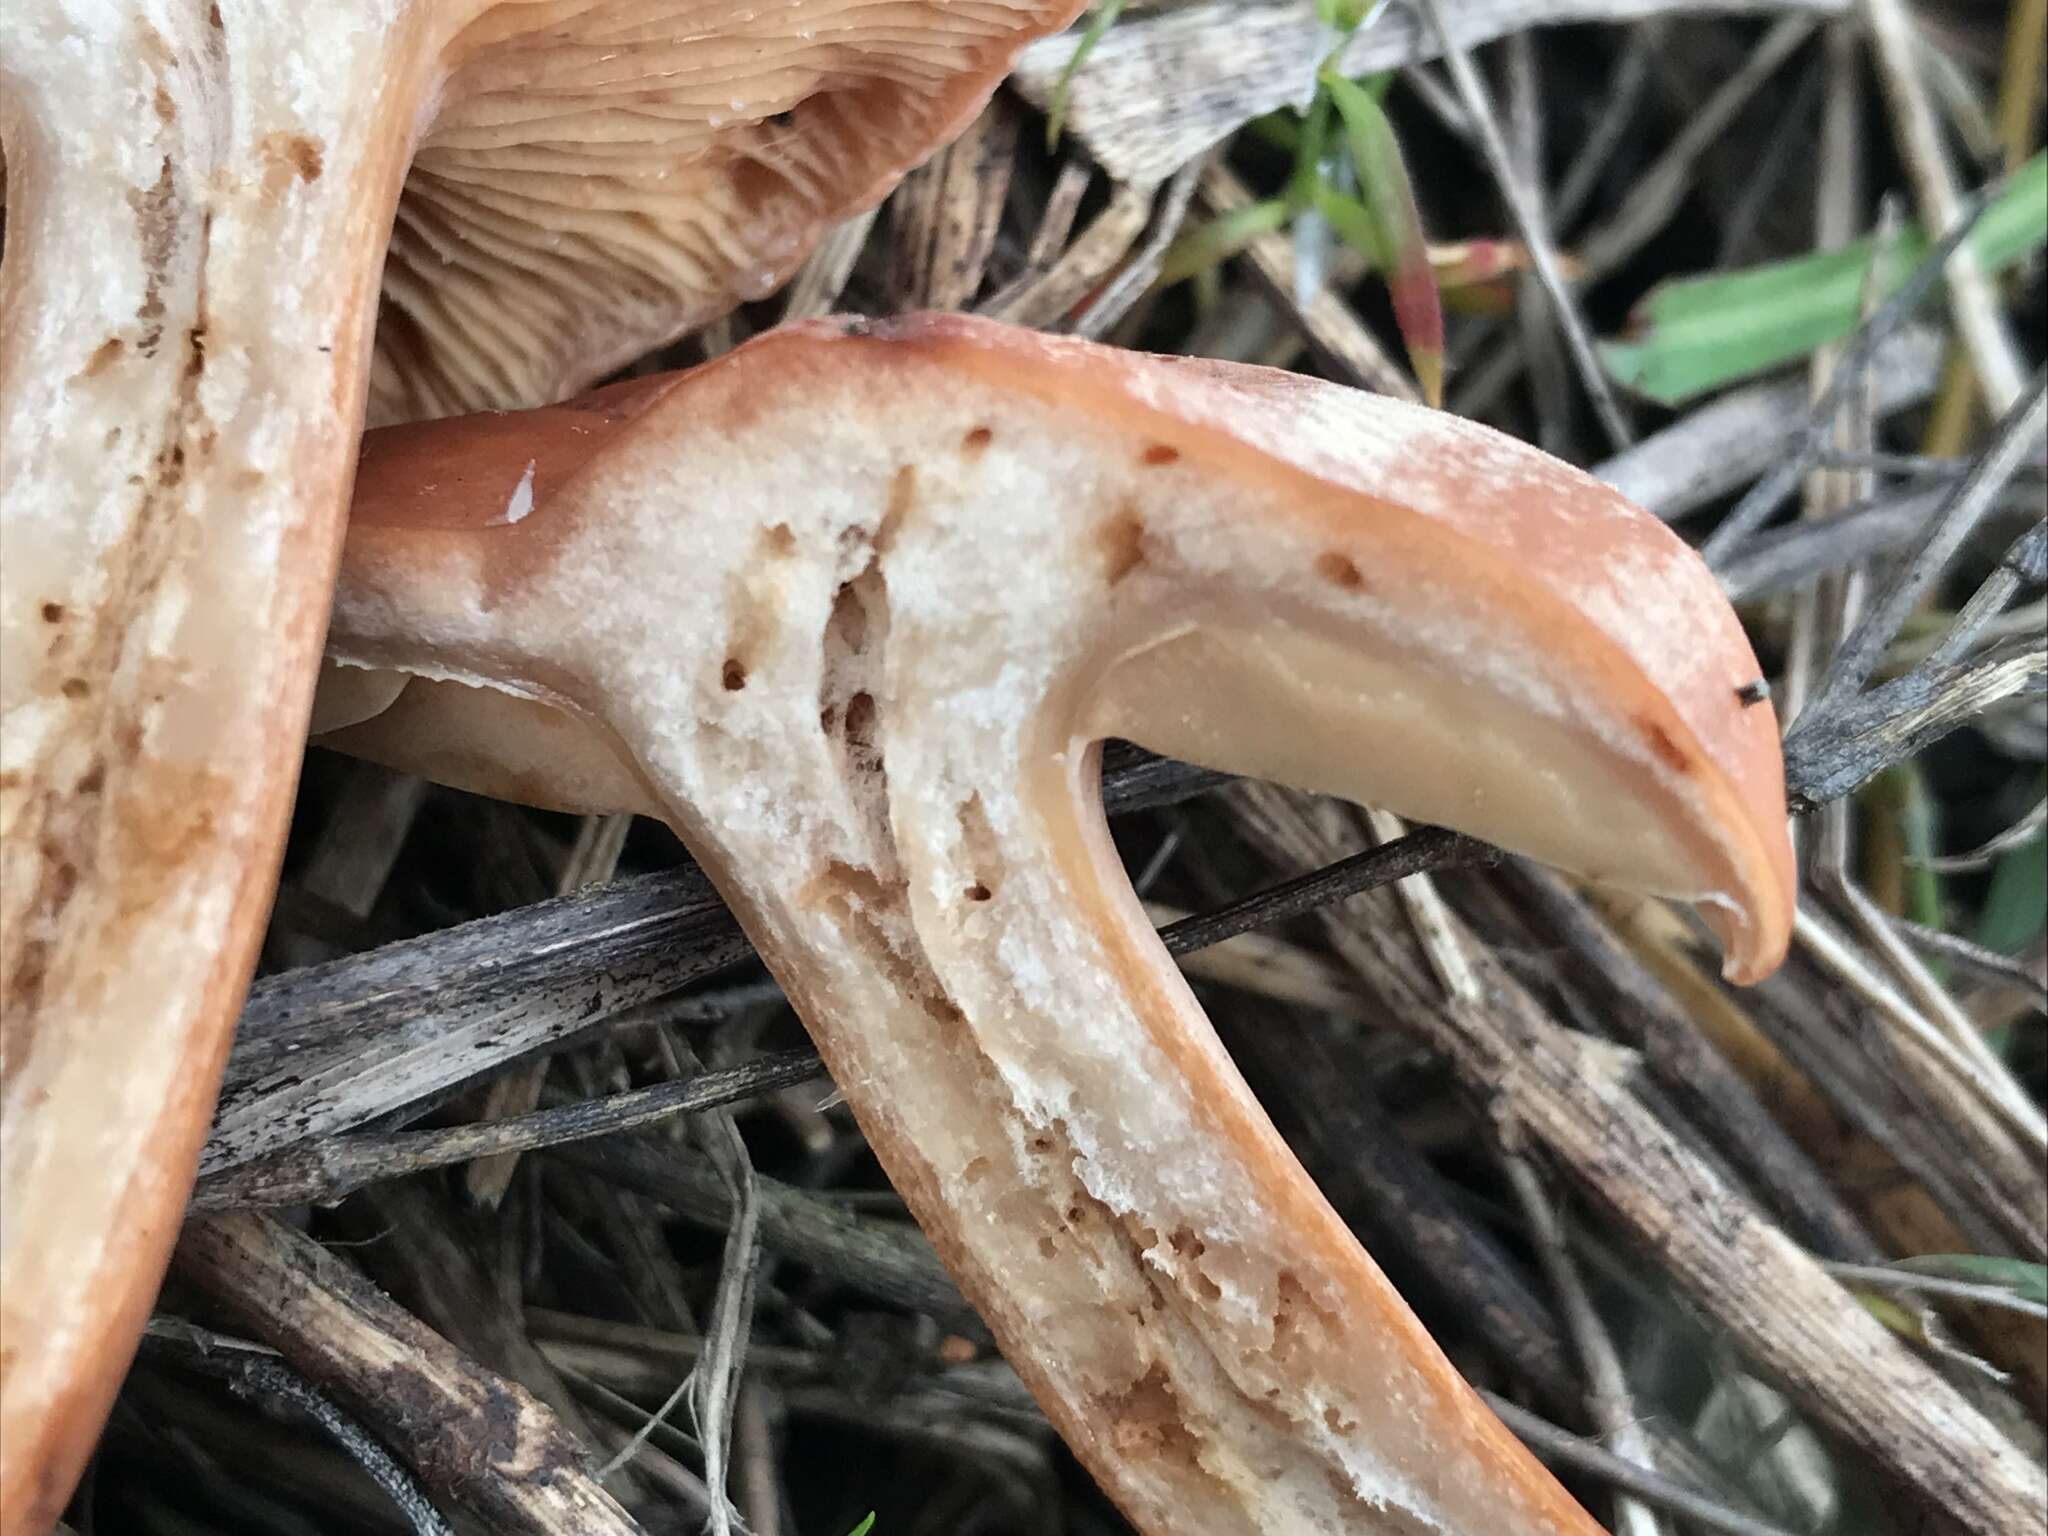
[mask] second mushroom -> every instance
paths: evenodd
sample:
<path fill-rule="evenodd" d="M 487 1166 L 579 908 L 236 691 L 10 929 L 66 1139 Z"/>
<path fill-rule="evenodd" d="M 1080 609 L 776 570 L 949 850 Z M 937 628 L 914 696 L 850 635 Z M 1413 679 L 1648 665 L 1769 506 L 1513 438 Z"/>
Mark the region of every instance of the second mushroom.
<path fill-rule="evenodd" d="M 1793 901 L 1774 718 L 1738 696 L 1757 664 L 1706 570 L 1668 531 L 1589 478 L 1517 442 L 1443 415 L 1264 370 L 1125 355 L 960 318 L 793 326 L 681 378 L 637 381 L 564 408 L 387 430 L 369 439 L 335 612 L 324 717 L 335 745 L 483 790 L 574 808 L 644 810 L 673 824 L 725 893 L 811 1032 L 896 1187 L 1069 1444 L 1142 1530 L 1152 1533 L 1590 1533 L 1598 1529 L 1466 1386 L 1282 1144 L 1145 921 L 1107 837 L 1098 802 L 1098 745 L 1107 736 L 1457 827 L 1587 876 L 1698 903 L 1745 981 L 1781 958 Z"/>
<path fill-rule="evenodd" d="M 777 285 L 834 223 L 879 201 L 898 177 L 974 118 L 1021 44 L 1069 20 L 1081 0 L 777 0 L 679 5 L 665 0 L 226 0 L 211 3 L 17 1 L 0 7 L 0 171 L 6 181 L 0 309 L 0 1275 L 0 1529 L 42 1532 L 57 1519 L 97 1436 L 160 1280 L 275 881 L 360 424 L 551 401 Z"/>

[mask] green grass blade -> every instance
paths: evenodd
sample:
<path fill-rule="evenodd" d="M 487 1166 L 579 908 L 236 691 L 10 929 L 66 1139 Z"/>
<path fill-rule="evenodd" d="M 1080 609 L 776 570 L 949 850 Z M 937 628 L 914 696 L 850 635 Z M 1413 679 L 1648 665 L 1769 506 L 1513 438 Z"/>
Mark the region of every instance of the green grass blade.
<path fill-rule="evenodd" d="M 2003 853 L 1997 861 L 1974 936 L 1981 945 L 2003 954 L 2016 955 L 2026 950 L 2048 927 L 2048 833 Z"/>
<path fill-rule="evenodd" d="M 1297 209 L 1308 207 L 1313 203 L 1316 188 L 1322 185 L 1324 169 L 1322 164 L 1330 132 L 1331 103 L 1327 92 L 1319 90 L 1302 118 L 1294 148 L 1294 161 L 1285 194 Z"/>
<path fill-rule="evenodd" d="M 1126 0 L 1103 0 L 1091 10 L 1086 29 L 1063 69 L 1053 91 L 1047 110 L 1047 152 L 1056 151 L 1062 134 L 1072 80 L 1102 37 L 1115 22 L 1126 4 Z"/>
<path fill-rule="evenodd" d="M 1891 1267 L 1907 1272 L 1998 1287 L 2010 1291 L 2016 1298 L 2048 1306 L 2048 1265 L 2010 1258 L 1970 1254 L 1935 1254 L 1896 1260 Z"/>
<path fill-rule="evenodd" d="M 1210 270 L 1245 249 L 1259 236 L 1284 229 L 1294 211 L 1286 198 L 1273 198 L 1230 211 L 1182 235 L 1170 246 L 1164 258 L 1159 279 L 1160 283 L 1178 282 Z"/>
<path fill-rule="evenodd" d="M 1731 272 L 1660 284 L 1639 306 L 1628 338 L 1601 344 L 1602 360 L 1617 381 L 1660 403 L 1674 406 L 1721 386 L 1790 362 L 1850 333 L 1858 321 L 1864 279 L 1873 258 L 1873 241 L 1866 239 L 1835 250 Z M 2016 171 L 1972 232 L 1969 243 L 1981 266 L 1993 274 L 2007 269 L 2048 242 L 2048 152 Z M 1883 290 L 1887 294 L 1903 282 L 1930 247 L 1924 231 L 1908 226 L 1892 244 Z"/>
<path fill-rule="evenodd" d="M 1346 196 L 1325 185 L 1319 185 L 1314 191 L 1314 206 L 1341 238 L 1367 260 L 1375 271 L 1384 271 L 1385 263 L 1378 227 L 1369 210 L 1357 199 Z"/>
<path fill-rule="evenodd" d="M 1902 829 L 1906 862 L 1904 877 L 1907 916 L 1922 925 L 1943 932 L 1948 925 L 1940 873 L 1929 864 L 1939 851 L 1939 807 L 1928 787 L 1925 772 L 1916 760 L 1900 765 L 1903 782 Z M 1946 967 L 1937 967 L 1937 974 L 1945 974 Z"/>
<path fill-rule="evenodd" d="M 1978 944 L 1999 953 L 2018 957 L 2048 930 L 2048 833 L 2042 833 L 1999 855 L 1971 935 Z M 2009 1023 L 1986 1032 L 1986 1043 L 2001 1056 L 2010 1051 L 2016 1034 Z"/>
<path fill-rule="evenodd" d="M 1360 188 L 1359 205 L 1368 216 L 1373 232 L 1372 244 L 1360 247 L 1370 256 L 1376 248 L 1403 341 L 1427 400 L 1433 405 L 1441 404 L 1444 346 L 1441 300 L 1416 199 L 1392 126 L 1373 92 L 1328 69 L 1320 76 L 1320 84 L 1343 120 Z M 1317 206 L 1342 234 L 1343 227 L 1318 197 Z"/>

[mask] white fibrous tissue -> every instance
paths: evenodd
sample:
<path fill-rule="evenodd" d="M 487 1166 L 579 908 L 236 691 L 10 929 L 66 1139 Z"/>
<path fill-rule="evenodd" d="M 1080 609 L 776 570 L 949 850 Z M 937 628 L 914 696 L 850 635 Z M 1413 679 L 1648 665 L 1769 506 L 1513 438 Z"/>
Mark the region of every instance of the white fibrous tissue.
<path fill-rule="evenodd" d="M 521 478 L 513 489 L 502 516 L 498 521 L 500 525 L 516 525 L 533 511 L 534 499 L 533 483 L 537 461 L 529 459 Z"/>

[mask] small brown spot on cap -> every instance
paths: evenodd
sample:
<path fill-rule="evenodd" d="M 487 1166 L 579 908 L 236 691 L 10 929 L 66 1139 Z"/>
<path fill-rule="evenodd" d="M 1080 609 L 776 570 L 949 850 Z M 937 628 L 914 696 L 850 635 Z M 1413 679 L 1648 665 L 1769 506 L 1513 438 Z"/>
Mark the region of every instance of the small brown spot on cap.
<path fill-rule="evenodd" d="M 41 616 L 45 622 L 52 624 L 60 623 L 65 619 L 66 611 L 63 605 L 55 602 L 45 602 L 41 607 Z"/>
<path fill-rule="evenodd" d="M 962 440 L 962 451 L 972 456 L 977 456 L 986 449 L 992 440 L 993 434 L 992 429 L 984 425 L 975 427 L 966 433 Z"/>
<path fill-rule="evenodd" d="M 1662 724 L 1645 716 L 1638 716 L 1635 723 L 1657 759 L 1678 774 L 1689 774 L 1692 770 L 1692 760 Z"/>
<path fill-rule="evenodd" d="M 1142 452 L 1141 461 L 1144 465 L 1155 467 L 1173 464 L 1180 459 L 1181 454 L 1178 449 L 1164 443 L 1155 443 L 1150 445 Z"/>
<path fill-rule="evenodd" d="M 1318 574 L 1332 584 L 1349 591 L 1358 591 L 1364 589 L 1365 581 L 1357 565 L 1348 557 L 1336 551 L 1327 551 L 1317 558 L 1315 565 Z"/>
<path fill-rule="evenodd" d="M 1127 505 L 1097 528 L 1095 538 L 1103 558 L 1106 578 L 1111 586 L 1117 585 L 1143 562 L 1145 530 L 1143 521 L 1133 507 Z"/>
<path fill-rule="evenodd" d="M 736 658 L 727 658 L 723 665 L 721 677 L 722 685 L 726 691 L 735 692 L 744 689 L 747 683 L 747 673 L 743 664 Z"/>

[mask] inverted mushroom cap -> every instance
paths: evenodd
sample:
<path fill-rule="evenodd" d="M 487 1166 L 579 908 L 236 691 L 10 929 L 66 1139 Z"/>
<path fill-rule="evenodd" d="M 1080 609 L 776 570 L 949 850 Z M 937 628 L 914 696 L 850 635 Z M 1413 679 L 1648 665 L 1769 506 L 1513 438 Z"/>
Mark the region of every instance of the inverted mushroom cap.
<path fill-rule="evenodd" d="M 485 9 L 447 47 L 453 66 L 404 185 L 386 261 L 369 411 L 376 423 L 554 401 L 662 343 L 780 285 L 830 225 L 879 202 L 904 172 L 958 133 L 981 107 L 1020 46 L 1073 18 L 1083 0 L 902 0 L 717 0 L 680 7 L 658 0 L 558 0 Z"/>
<path fill-rule="evenodd" d="M 1597 1528 L 1473 1395 L 1291 1157 L 1145 921 L 1100 819 L 1096 745 L 1108 734 L 1455 825 L 1589 874 L 1704 904 L 1742 977 L 1767 971 L 1784 949 L 1792 893 L 1772 718 L 1737 696 L 1756 664 L 1704 569 L 1659 524 L 1536 450 L 1445 417 L 1260 370 L 1132 357 L 967 319 L 792 326 L 675 381 L 644 381 L 585 410 L 559 409 L 375 433 L 366 447 L 329 644 L 341 677 L 363 670 L 335 744 L 488 791 L 663 816 L 718 883 L 819 1045 L 890 1177 L 1059 1430 L 1142 1530 L 1179 1535 L 1590 1536 Z M 384 672 L 416 678 L 378 711 Z M 580 737 L 570 769 L 553 770 L 553 744 Z"/>

